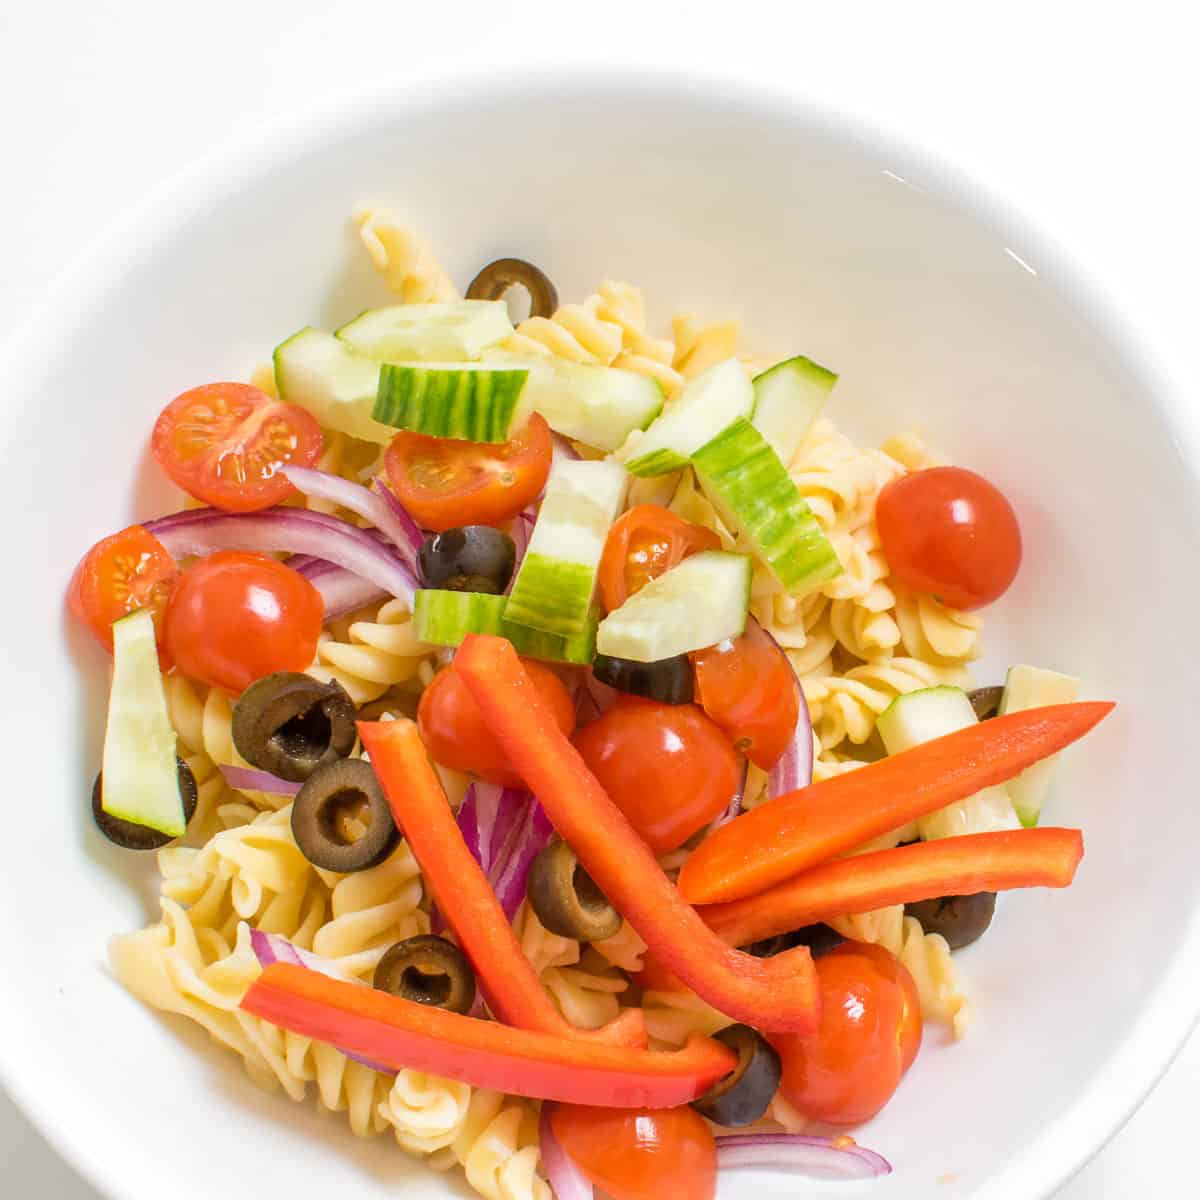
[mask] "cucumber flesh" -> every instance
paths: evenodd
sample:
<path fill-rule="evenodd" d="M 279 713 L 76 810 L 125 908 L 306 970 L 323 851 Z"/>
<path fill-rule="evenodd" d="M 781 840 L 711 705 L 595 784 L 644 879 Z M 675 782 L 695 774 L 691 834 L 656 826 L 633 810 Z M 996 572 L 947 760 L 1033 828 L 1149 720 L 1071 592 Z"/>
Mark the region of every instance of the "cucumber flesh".
<path fill-rule="evenodd" d="M 889 754 L 897 754 L 918 745 L 977 723 L 978 719 L 965 692 L 958 688 L 945 686 L 919 690 L 898 696 L 878 718 L 876 727 Z M 917 825 L 922 839 L 929 840 L 959 835 L 1021 828 L 1021 824 L 1005 786 L 987 787 L 973 796 L 918 819 Z"/>
<path fill-rule="evenodd" d="M 399 305 L 367 310 L 337 330 L 335 336 L 357 353 L 385 362 L 428 361 L 456 362 L 476 359 L 487 348 L 506 339 L 514 330 L 504 301 L 464 300 L 445 303 Z"/>
<path fill-rule="evenodd" d="M 178 838 L 187 831 L 183 799 L 179 790 L 176 754 L 176 735 L 169 718 L 158 657 L 154 626 L 149 610 L 141 609 L 113 623 L 113 674 L 102 762 L 102 809 L 110 815 Z"/>
<path fill-rule="evenodd" d="M 380 367 L 377 398 L 372 411 L 373 419 L 383 425 L 431 436 L 477 442 L 502 443 L 511 438 L 517 403 L 529 374 L 525 368 L 462 362 L 458 363 L 384 364 Z"/>
<path fill-rule="evenodd" d="M 654 662 L 714 645 L 744 632 L 748 613 L 753 563 L 748 556 L 721 551 L 707 551 L 691 556 L 646 585 L 600 623 L 596 644 L 598 653 L 639 662 Z"/>
<path fill-rule="evenodd" d="M 1080 681 L 1075 677 L 1019 663 L 1009 669 L 999 710 L 1003 714 L 1048 705 L 1075 702 L 1078 698 Z M 1054 755 L 1031 766 L 1006 784 L 1016 812 L 1025 827 L 1036 826 L 1051 784 L 1058 756 Z"/>
<path fill-rule="evenodd" d="M 692 461 L 702 489 L 728 529 L 737 533 L 789 593 L 805 590 L 841 575 L 842 567 L 834 550 L 777 455 L 757 428 L 744 418 L 739 418 L 694 454 Z"/>
<path fill-rule="evenodd" d="M 802 355 L 778 363 L 753 379 L 755 402 L 753 423 L 786 467 L 790 465 L 802 440 L 824 406 L 837 380 L 837 376 Z"/>
<path fill-rule="evenodd" d="M 587 626 L 599 563 L 610 527 L 621 510 L 628 482 L 624 469 L 617 462 L 559 460 L 552 465 L 541 507 L 523 560 L 506 605 L 505 618 L 512 622 L 566 637 L 583 633 Z"/>
<path fill-rule="evenodd" d="M 618 458 L 625 462 L 631 474 L 644 477 L 660 475 L 684 467 L 694 452 L 713 439 L 738 418 L 748 418 L 754 409 L 754 390 L 741 363 L 731 358 L 714 365 L 693 379 L 665 412 L 632 445 L 619 451 Z"/>

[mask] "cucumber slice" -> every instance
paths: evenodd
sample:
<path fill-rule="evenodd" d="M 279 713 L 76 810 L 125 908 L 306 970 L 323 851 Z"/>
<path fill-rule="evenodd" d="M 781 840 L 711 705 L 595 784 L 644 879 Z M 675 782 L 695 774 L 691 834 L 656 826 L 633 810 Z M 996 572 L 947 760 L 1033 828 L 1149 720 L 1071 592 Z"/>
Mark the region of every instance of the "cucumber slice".
<path fill-rule="evenodd" d="M 587 625 L 598 567 L 607 534 L 622 506 L 628 480 L 624 468 L 612 461 L 560 461 L 552 465 L 541 507 L 528 546 L 505 609 L 505 618 L 511 622 L 567 637 L 583 633 Z"/>
<path fill-rule="evenodd" d="M 889 754 L 896 754 L 920 744 L 976 724 L 978 719 L 965 692 L 959 688 L 944 686 L 919 690 L 898 696 L 877 719 L 876 727 Z M 987 787 L 973 796 L 918 819 L 917 825 L 922 839 L 931 840 L 958 835 L 1020 828 L 1021 824 L 1005 786 Z"/>
<path fill-rule="evenodd" d="M 525 368 L 473 363 L 427 364 L 384 364 L 380 368 L 377 398 L 372 413 L 374 420 L 388 426 L 432 436 L 498 444 L 509 440 L 518 399 L 529 375 Z"/>
<path fill-rule="evenodd" d="M 1075 702 L 1078 698 L 1080 681 L 1075 677 L 1019 663 L 1009 669 L 999 710 L 1003 714 L 1048 705 Z M 1035 826 L 1038 822 L 1043 804 L 1050 787 L 1058 757 L 1054 755 L 1033 765 L 1011 780 L 1006 785 L 1016 811 L 1024 827 Z"/>
<path fill-rule="evenodd" d="M 354 351 L 379 361 L 398 362 L 425 360 L 455 362 L 476 359 L 488 347 L 503 341 L 515 331 L 504 301 L 465 300 L 445 303 L 399 305 L 367 310 L 337 330 L 335 335 Z"/>
<path fill-rule="evenodd" d="M 597 635 L 597 652 L 638 662 L 654 662 L 704 648 L 741 634 L 746 627 L 753 564 L 748 556 L 721 551 L 706 551 L 689 557 L 643 587 L 601 622 Z"/>
<path fill-rule="evenodd" d="M 598 615 L 592 610 L 583 633 L 564 637 L 507 621 L 503 614 L 508 599 L 503 596 L 430 589 L 416 591 L 413 615 L 416 636 L 421 641 L 437 645 L 458 646 L 469 633 L 492 634 L 507 638 L 521 656 L 585 665 L 594 659 Z"/>
<path fill-rule="evenodd" d="M 738 533 L 789 593 L 799 591 L 835 578 L 843 571 L 838 557 L 774 450 L 749 420 L 740 417 L 715 438 L 696 451 L 692 460 L 700 485 L 728 529 Z"/>
<path fill-rule="evenodd" d="M 158 658 L 154 624 L 149 610 L 140 609 L 113 623 L 113 673 L 102 761 L 102 809 L 111 816 L 153 829 L 173 838 L 184 835 L 187 823 L 178 783 L 176 735 L 169 718 Z"/>
<path fill-rule="evenodd" d="M 684 467 L 693 453 L 718 435 L 738 418 L 748 418 L 754 409 L 754 390 L 740 362 L 731 358 L 711 366 L 691 381 L 672 404 L 633 445 L 617 454 L 633 475 L 645 477 L 660 475 Z"/>
<path fill-rule="evenodd" d="M 355 353 L 342 341 L 328 333 L 306 327 L 278 346 L 273 355 L 277 390 L 281 399 L 302 405 L 326 428 L 378 444 L 388 444 L 396 431 L 371 419 L 379 384 L 380 365 L 370 359 Z"/>
<path fill-rule="evenodd" d="M 775 365 L 753 379 L 755 399 L 753 423 L 786 467 L 790 465 L 801 442 L 812 424 L 819 415 L 839 377 L 805 357 L 796 356 Z"/>

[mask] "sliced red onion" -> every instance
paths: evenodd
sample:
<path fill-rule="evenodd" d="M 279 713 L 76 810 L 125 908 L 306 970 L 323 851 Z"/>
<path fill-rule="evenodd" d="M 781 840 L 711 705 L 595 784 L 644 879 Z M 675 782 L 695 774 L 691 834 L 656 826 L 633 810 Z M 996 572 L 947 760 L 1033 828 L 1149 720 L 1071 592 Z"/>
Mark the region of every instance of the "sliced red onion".
<path fill-rule="evenodd" d="M 552 824 L 539 803 L 530 795 L 527 819 L 514 830 L 517 835 L 504 860 L 504 864 L 494 875 L 494 889 L 501 906 L 511 922 L 525 897 L 528 878 L 534 859 L 549 843 L 554 832 Z"/>
<path fill-rule="evenodd" d="M 745 792 L 748 768 L 748 763 L 743 759 L 739 780 L 734 795 L 726 809 L 710 823 L 705 835 L 710 834 L 741 814 Z"/>
<path fill-rule="evenodd" d="M 221 764 L 220 769 L 226 781 L 230 786 L 238 789 L 293 796 L 300 790 L 301 784 L 285 780 L 268 772 L 252 768 L 245 768 L 228 764 Z"/>
<path fill-rule="evenodd" d="M 578 720 L 582 724 L 595 719 L 607 712 L 621 695 L 621 693 L 596 679 L 589 668 L 583 674 L 578 690 L 577 709 Z"/>
<path fill-rule="evenodd" d="M 846 1137 L 830 1139 L 787 1134 L 748 1134 L 744 1135 L 725 1135 L 716 1137 L 718 1168 L 725 1169 L 743 1167 L 763 1167 L 794 1170 L 815 1179 L 841 1181 L 873 1178 L 890 1174 L 893 1169 L 888 1161 L 877 1153 L 863 1147 Z"/>
<path fill-rule="evenodd" d="M 288 564 L 308 578 L 321 595 L 324 603 L 325 619 L 330 620 L 365 607 L 384 597 L 387 593 L 370 581 L 355 575 L 345 569 L 318 559 L 309 559 L 311 565 L 296 566 L 293 559 Z"/>
<path fill-rule="evenodd" d="M 551 1120 L 554 1104 L 550 1102 L 543 1102 L 539 1120 L 539 1145 L 542 1164 L 556 1200 L 593 1200 L 594 1188 L 554 1135 Z"/>
<path fill-rule="evenodd" d="M 392 491 L 380 478 L 376 477 L 371 485 L 390 510 L 398 529 L 402 529 L 415 558 L 425 540 L 425 534 Z"/>
<path fill-rule="evenodd" d="M 767 635 L 780 651 L 792 672 L 798 696 L 798 716 L 794 733 L 783 754 L 769 772 L 766 784 L 766 795 L 769 800 L 811 784 L 813 767 L 813 735 L 811 719 L 805 695 L 799 678 L 786 653 L 776 640 L 764 629 Z"/>

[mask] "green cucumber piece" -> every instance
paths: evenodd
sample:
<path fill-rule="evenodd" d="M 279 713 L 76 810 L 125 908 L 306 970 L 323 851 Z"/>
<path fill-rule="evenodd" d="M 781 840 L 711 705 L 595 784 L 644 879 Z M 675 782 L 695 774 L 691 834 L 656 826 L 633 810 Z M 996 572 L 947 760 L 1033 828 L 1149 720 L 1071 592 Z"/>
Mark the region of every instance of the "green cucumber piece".
<path fill-rule="evenodd" d="M 804 356 L 796 356 L 776 364 L 753 379 L 755 399 L 753 423 L 786 467 L 790 465 L 802 440 L 824 406 L 837 380 L 837 376 Z"/>
<path fill-rule="evenodd" d="M 476 359 L 485 349 L 508 338 L 515 331 L 504 301 L 465 300 L 443 303 L 398 305 L 366 310 L 334 334 L 354 351 L 379 361 L 398 362 L 426 360 L 452 362 Z"/>
<path fill-rule="evenodd" d="M 691 556 L 641 588 L 601 622 L 597 634 L 597 652 L 638 662 L 654 662 L 704 648 L 740 635 L 745 630 L 750 598 L 752 563 L 748 556 L 722 551 L 706 551 Z"/>
<path fill-rule="evenodd" d="M 746 418 L 738 418 L 714 439 L 696 451 L 692 460 L 701 487 L 727 528 L 738 533 L 789 593 L 809 588 L 841 575 L 842 567 L 835 552 L 779 458 L 763 436 Z"/>
<path fill-rule="evenodd" d="M 593 609 L 582 633 L 565 637 L 520 625 L 503 618 L 507 597 L 493 595 L 422 588 L 415 593 L 413 616 L 416 637 L 430 644 L 456 647 L 470 633 L 492 634 L 508 639 L 522 656 L 553 661 L 587 665 L 594 659 L 598 616 Z"/>
<path fill-rule="evenodd" d="M 277 391 L 281 399 L 303 406 L 326 428 L 378 444 L 388 444 L 396 431 L 371 419 L 379 384 L 380 367 L 378 363 L 354 352 L 342 341 L 328 333 L 306 327 L 278 346 L 273 355 Z"/>
<path fill-rule="evenodd" d="M 102 809 L 111 816 L 152 829 L 173 838 L 185 834 L 187 821 L 178 781 L 176 733 L 170 721 L 160 669 L 153 620 L 148 609 L 140 609 L 113 623 L 113 673 L 102 761 Z"/>
<path fill-rule="evenodd" d="M 877 719 L 876 727 L 889 755 L 900 753 L 915 746 L 976 724 L 978 719 L 967 695 L 962 689 L 946 686 L 918 690 L 898 696 Z M 927 841 L 945 837 L 1020 828 L 1021 824 L 1005 786 L 996 785 L 984 789 L 972 796 L 918 819 L 917 824 L 921 837 Z"/>
<path fill-rule="evenodd" d="M 754 410 L 754 390 L 741 363 L 731 358 L 708 368 L 689 383 L 667 410 L 631 445 L 617 454 L 632 475 L 644 477 L 660 475 L 684 467 L 693 453 L 718 435 L 738 418 L 748 418 Z"/>
<path fill-rule="evenodd" d="M 377 398 L 372 413 L 374 420 L 384 425 L 431 436 L 479 442 L 500 443 L 510 440 L 517 403 L 529 374 L 525 368 L 473 363 L 425 364 L 384 364 L 380 368 Z"/>
<path fill-rule="evenodd" d="M 1019 663 L 1009 668 L 999 710 L 1000 715 L 1053 704 L 1072 703 L 1078 699 L 1080 681 L 1072 676 Z M 1043 805 L 1051 784 L 1058 756 L 1054 755 L 1031 766 L 1009 781 L 1006 786 L 1022 825 L 1029 827 L 1037 825 Z"/>
<path fill-rule="evenodd" d="M 539 514 L 505 608 L 507 621 L 567 637 L 583 633 L 587 626 L 597 571 L 608 532 L 622 506 L 628 481 L 624 468 L 613 461 L 558 461 L 552 465 Z"/>

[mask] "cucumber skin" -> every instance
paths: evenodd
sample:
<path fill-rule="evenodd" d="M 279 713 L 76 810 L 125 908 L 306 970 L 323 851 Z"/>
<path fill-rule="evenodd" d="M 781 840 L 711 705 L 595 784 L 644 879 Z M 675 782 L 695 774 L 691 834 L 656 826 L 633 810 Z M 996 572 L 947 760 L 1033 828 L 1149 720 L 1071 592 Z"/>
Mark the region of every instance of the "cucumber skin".
<path fill-rule="evenodd" d="M 804 356 L 798 355 L 775 364 L 754 378 L 755 406 L 753 423 L 776 452 L 785 466 L 789 465 L 812 424 L 820 414 L 837 380 L 837 375 Z M 788 390 L 784 398 L 778 394 L 782 389 Z M 780 413 L 781 405 L 786 406 L 788 412 Z"/>
<path fill-rule="evenodd" d="M 680 469 L 688 464 L 688 459 L 671 450 L 663 448 L 641 457 L 633 459 L 624 465 L 631 475 L 643 478 L 657 477 Z"/>
<path fill-rule="evenodd" d="M 843 566 L 774 450 L 748 419 L 739 418 L 693 455 L 692 462 L 703 489 L 728 526 L 745 534 L 764 563 L 788 591 L 815 586 L 840 576 Z"/>
<path fill-rule="evenodd" d="M 592 566 L 555 559 L 535 552 L 529 552 L 525 556 L 505 608 L 505 620 L 543 632 L 569 637 L 584 633 L 595 583 L 596 569 Z"/>
<path fill-rule="evenodd" d="M 381 366 L 378 392 L 372 414 L 373 420 L 388 426 L 430 436 L 486 443 L 508 442 L 514 412 L 522 389 L 528 377 L 528 370 L 523 368 L 501 368 L 494 370 L 454 370 L 424 368 L 418 365 L 385 363 Z"/>

